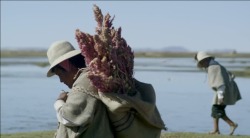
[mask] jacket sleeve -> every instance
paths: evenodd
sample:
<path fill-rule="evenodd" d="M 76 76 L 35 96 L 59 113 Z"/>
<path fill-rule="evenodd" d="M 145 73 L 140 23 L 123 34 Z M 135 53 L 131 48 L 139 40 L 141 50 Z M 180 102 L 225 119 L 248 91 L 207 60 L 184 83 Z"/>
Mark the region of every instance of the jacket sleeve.
<path fill-rule="evenodd" d="M 66 101 L 60 109 L 60 112 L 63 118 L 68 121 L 76 125 L 77 126 L 85 126 L 87 127 L 92 121 L 94 117 L 95 109 L 97 103 L 97 99 L 93 97 L 82 92 L 77 92 L 71 91 L 73 92 L 70 92 Z"/>
<path fill-rule="evenodd" d="M 219 86 L 219 87 L 216 92 L 217 92 L 218 99 L 223 99 L 224 98 L 225 86 L 226 85 L 223 85 Z"/>

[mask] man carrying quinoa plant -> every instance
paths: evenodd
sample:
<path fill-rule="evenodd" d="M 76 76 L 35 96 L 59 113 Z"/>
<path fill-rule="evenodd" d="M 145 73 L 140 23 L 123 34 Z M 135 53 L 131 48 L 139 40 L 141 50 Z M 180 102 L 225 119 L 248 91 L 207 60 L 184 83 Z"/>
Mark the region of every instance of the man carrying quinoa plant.
<path fill-rule="evenodd" d="M 57 113 L 58 124 L 58 128 L 54 138 L 56 138 L 113 138 L 113 134 L 105 105 L 94 96 L 87 94 L 97 90 L 90 82 L 87 76 L 87 69 L 84 61 L 85 59 L 81 54 L 80 50 L 75 50 L 73 46 L 67 41 L 55 41 L 47 51 L 47 55 L 50 65 L 47 75 L 49 77 L 56 75 L 59 77 L 60 81 L 66 85 L 70 88 L 70 92 L 62 92 L 59 96 L 54 105 L 55 109 Z"/>
<path fill-rule="evenodd" d="M 110 15 L 108 13 L 104 18 L 100 9 L 94 4 L 94 11 L 96 22 L 97 20 L 96 34 L 92 36 L 77 29 L 75 35 L 83 56 L 85 57 L 85 61 L 88 68 L 87 74 L 90 81 L 96 88 L 97 92 L 93 91 L 89 94 L 99 98 L 106 106 L 108 110 L 108 114 L 113 128 L 115 137 L 120 138 L 159 138 L 161 134 L 161 129 L 166 129 L 156 105 L 156 98 L 154 89 L 152 85 L 138 81 L 133 77 L 134 55 L 130 47 L 126 42 L 124 38 L 121 37 L 121 28 L 116 29 L 111 25 L 114 18 L 110 19 Z"/>
<path fill-rule="evenodd" d="M 206 71 L 208 75 L 208 79 L 209 85 L 214 91 L 214 96 L 212 104 L 212 112 L 211 116 L 213 117 L 214 127 L 214 131 L 208 133 L 211 134 L 220 134 L 219 127 L 219 118 L 222 118 L 230 127 L 230 131 L 229 135 L 233 135 L 233 134 L 235 130 L 238 126 L 238 124 L 233 122 L 226 114 L 225 109 L 227 105 L 234 105 L 237 101 L 241 99 L 241 96 L 239 90 L 235 81 L 234 80 L 234 75 L 225 69 L 225 67 L 221 65 L 216 61 L 214 60 L 215 58 L 205 52 L 198 52 L 194 57 L 197 62 L 197 66 L 200 68 L 205 68 Z"/>

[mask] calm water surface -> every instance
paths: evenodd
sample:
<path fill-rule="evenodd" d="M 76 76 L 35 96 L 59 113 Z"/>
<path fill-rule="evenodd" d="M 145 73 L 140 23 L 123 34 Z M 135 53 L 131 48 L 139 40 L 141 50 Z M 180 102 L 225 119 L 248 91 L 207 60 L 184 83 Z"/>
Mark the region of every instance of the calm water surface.
<path fill-rule="evenodd" d="M 206 133 L 211 130 L 213 126 L 211 117 L 210 116 L 211 104 L 213 93 L 208 86 L 207 81 L 207 75 L 203 72 L 198 72 L 195 67 L 195 63 L 192 59 L 182 58 L 159 58 L 155 59 L 151 58 L 137 58 L 135 61 L 135 73 L 134 77 L 143 82 L 151 83 L 155 88 L 157 99 L 157 105 L 164 121 L 170 132 L 197 132 Z M 62 89 L 67 90 L 67 87 L 60 83 L 57 77 L 46 78 L 46 72 L 48 67 L 44 68 L 27 64 L 20 64 L 18 65 L 7 65 L 1 66 L 1 133 L 25 132 L 47 130 L 55 130 L 57 127 L 55 112 L 53 108 L 54 102 Z M 250 135 L 250 99 L 250 91 L 249 86 L 250 82 L 250 78 L 236 78 L 236 82 L 238 83 L 243 99 L 233 106 L 228 106 L 226 109 L 227 113 L 232 120 L 236 121 L 239 125 L 235 133 L 242 135 Z M 249 60 L 245 59 L 236 59 L 241 61 L 236 63 L 235 59 L 218 59 L 230 69 L 241 68 L 249 64 Z M 221 133 L 225 134 L 229 133 L 229 128 L 225 122 L 220 121 L 220 125 Z M 42 58 L 34 59 L 18 59 L 18 61 L 23 63 L 38 61 L 45 61 L 47 60 Z M 1 59 L 1 62 L 16 62 L 17 59 Z M 179 72 L 178 70 L 196 70 L 196 72 Z"/>

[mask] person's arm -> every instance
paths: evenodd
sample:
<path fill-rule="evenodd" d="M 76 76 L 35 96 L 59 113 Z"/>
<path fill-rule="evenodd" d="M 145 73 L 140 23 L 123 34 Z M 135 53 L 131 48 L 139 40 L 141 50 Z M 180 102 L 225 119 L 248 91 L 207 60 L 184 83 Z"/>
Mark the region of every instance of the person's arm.
<path fill-rule="evenodd" d="M 223 101 L 225 88 L 225 85 L 221 85 L 217 90 L 217 94 L 220 105 Z"/>
<path fill-rule="evenodd" d="M 55 104 L 56 104 L 55 109 L 57 110 L 58 116 L 58 120 L 63 124 L 65 124 L 65 126 L 80 126 L 84 129 L 87 129 L 90 124 L 95 116 L 96 108 L 98 101 L 97 99 L 81 91 L 84 91 L 80 88 L 74 88 L 76 89 L 72 89 L 67 95 L 67 98 L 63 98 L 63 95 L 60 99 L 60 95 L 59 97 Z"/>
<path fill-rule="evenodd" d="M 62 100 L 61 99 L 57 100 L 54 104 L 54 107 L 56 111 L 57 115 L 58 122 L 59 122 L 65 125 L 66 126 L 78 126 L 72 122 L 67 120 L 64 118 L 63 118 L 61 110 L 62 106 L 66 103 Z"/>

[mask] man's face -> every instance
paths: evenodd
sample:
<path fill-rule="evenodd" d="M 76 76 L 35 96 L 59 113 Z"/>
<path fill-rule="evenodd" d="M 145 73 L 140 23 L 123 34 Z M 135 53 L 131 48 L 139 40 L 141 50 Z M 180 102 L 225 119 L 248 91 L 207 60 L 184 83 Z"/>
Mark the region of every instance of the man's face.
<path fill-rule="evenodd" d="M 73 80 L 74 74 L 70 71 L 68 72 L 60 68 L 56 67 L 54 70 L 54 73 L 59 77 L 60 81 L 61 82 L 68 86 L 70 88 L 72 88 L 73 82 L 74 84 L 74 78 Z"/>

